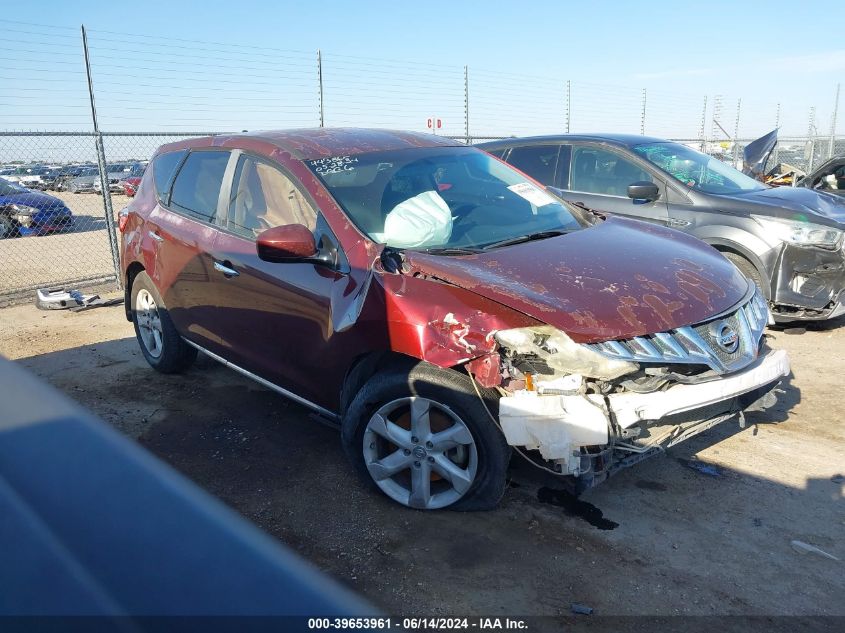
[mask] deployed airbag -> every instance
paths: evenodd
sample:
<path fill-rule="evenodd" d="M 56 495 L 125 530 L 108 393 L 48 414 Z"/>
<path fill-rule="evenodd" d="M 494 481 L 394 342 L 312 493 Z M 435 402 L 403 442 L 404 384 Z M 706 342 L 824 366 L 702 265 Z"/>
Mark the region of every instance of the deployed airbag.
<path fill-rule="evenodd" d="M 450 240 L 452 228 L 452 214 L 447 204 L 436 191 L 426 191 L 396 205 L 386 216 L 383 237 L 385 243 L 390 246 L 400 248 L 413 248 L 443 245 Z"/>

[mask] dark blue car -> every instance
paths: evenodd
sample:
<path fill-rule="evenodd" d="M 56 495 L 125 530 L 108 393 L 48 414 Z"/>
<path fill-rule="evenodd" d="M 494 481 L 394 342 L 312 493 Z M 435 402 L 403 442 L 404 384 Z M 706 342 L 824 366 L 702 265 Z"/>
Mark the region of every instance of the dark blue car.
<path fill-rule="evenodd" d="M 40 192 L 33 191 L 0 178 L 0 239 L 24 235 L 41 235 L 57 231 L 69 230 L 73 227 L 74 219 L 70 210 L 59 198 Z"/>

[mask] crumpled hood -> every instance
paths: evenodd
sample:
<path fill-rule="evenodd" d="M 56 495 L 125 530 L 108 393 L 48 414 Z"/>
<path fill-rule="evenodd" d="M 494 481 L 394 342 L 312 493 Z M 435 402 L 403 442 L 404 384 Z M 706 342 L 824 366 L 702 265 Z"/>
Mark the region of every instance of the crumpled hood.
<path fill-rule="evenodd" d="M 575 340 L 582 343 L 625 338 L 668 330 L 702 321 L 736 305 L 747 291 L 749 282 L 715 249 L 681 232 L 627 219 L 613 217 L 603 223 L 562 236 L 505 247 L 478 254 L 457 257 L 405 252 L 413 274 L 429 275 L 454 284 L 562 330 Z"/>
<path fill-rule="evenodd" d="M 18 204 L 32 207 L 44 210 L 59 210 L 65 208 L 65 204 L 59 199 L 51 195 L 37 192 L 28 192 L 12 195 L 0 196 L 0 203 L 5 204 Z"/>
<path fill-rule="evenodd" d="M 806 215 L 809 222 L 820 220 L 825 224 L 845 224 L 845 200 L 839 196 L 802 187 L 773 187 L 765 189 L 732 196 L 718 196 L 728 197 L 737 202 L 752 203 L 756 206 L 763 205 L 767 207 L 766 212 L 776 217 L 792 219 L 798 214 Z"/>

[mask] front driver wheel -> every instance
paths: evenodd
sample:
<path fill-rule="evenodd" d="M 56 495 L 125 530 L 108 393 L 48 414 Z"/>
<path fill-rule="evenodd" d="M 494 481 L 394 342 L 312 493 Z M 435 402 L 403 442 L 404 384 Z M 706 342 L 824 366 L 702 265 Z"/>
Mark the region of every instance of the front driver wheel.
<path fill-rule="evenodd" d="M 412 508 L 427 510 L 446 508 L 461 510 L 485 510 L 494 508 L 504 493 L 510 449 L 501 433 L 489 417 L 466 375 L 420 362 L 409 371 L 396 370 L 375 375 L 363 387 L 350 405 L 342 421 L 342 436 L 346 452 L 361 477 L 396 502 Z M 487 406 L 495 412 L 495 399 L 485 394 L 490 400 Z"/>
<path fill-rule="evenodd" d="M 197 350 L 185 342 L 177 331 L 158 291 L 146 272 L 140 272 L 133 281 L 131 299 L 133 325 L 142 353 L 149 364 L 158 371 L 164 373 L 175 373 L 184 370 L 193 363 L 197 355 Z"/>
<path fill-rule="evenodd" d="M 767 284 L 765 284 L 762 276 L 756 267 L 748 260 L 740 255 L 730 252 L 721 253 L 732 263 L 738 268 L 741 273 L 753 282 L 758 287 L 765 298 L 769 301 L 770 295 L 770 291 Z"/>

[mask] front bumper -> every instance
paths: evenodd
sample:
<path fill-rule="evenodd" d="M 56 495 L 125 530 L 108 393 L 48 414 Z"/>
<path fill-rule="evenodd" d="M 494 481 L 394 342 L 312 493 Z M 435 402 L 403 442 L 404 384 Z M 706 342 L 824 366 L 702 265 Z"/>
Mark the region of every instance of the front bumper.
<path fill-rule="evenodd" d="M 845 253 L 842 248 L 835 250 L 827 250 L 819 248 L 785 245 L 778 257 L 773 298 L 773 313 L 777 321 L 806 320 L 825 320 L 839 316 L 845 312 Z"/>
<path fill-rule="evenodd" d="M 790 363 L 786 351 L 778 350 L 763 355 L 741 371 L 699 384 L 679 384 L 665 390 L 646 394 L 620 393 L 604 397 L 596 394 L 584 395 L 541 395 L 536 392 L 521 391 L 501 398 L 499 402 L 501 428 L 509 444 L 538 450 L 544 459 L 559 462 L 564 474 L 577 475 L 584 471 L 581 461 L 583 447 L 607 447 L 620 438 L 630 438 L 633 445 L 643 428 L 648 436 L 649 427 L 671 426 L 659 434 L 661 438 L 687 438 L 720 422 L 746 409 L 775 387 L 781 379 L 790 374 Z M 653 441 L 634 447 L 645 450 L 658 445 Z"/>

